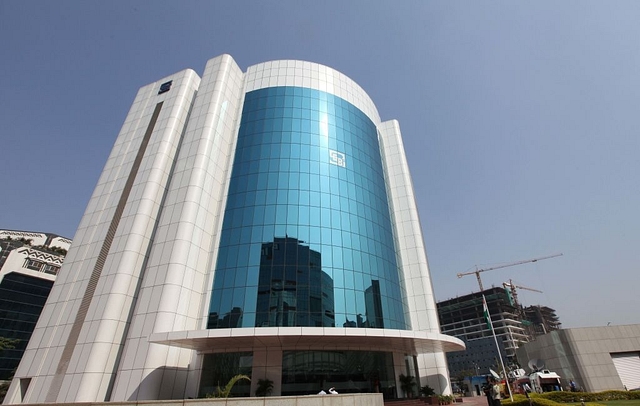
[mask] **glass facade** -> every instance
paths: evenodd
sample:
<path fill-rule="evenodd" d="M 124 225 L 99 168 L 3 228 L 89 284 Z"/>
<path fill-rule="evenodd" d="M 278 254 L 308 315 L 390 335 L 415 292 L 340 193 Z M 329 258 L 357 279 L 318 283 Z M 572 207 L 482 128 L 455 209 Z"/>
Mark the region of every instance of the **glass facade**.
<path fill-rule="evenodd" d="M 0 337 L 16 340 L 12 349 L 4 349 L 0 355 L 0 380 L 7 380 L 11 378 L 21 359 L 51 289 L 54 282 L 13 272 L 5 275 L 0 283 Z"/>
<path fill-rule="evenodd" d="M 316 90 L 294 87 L 272 87 L 246 93 L 238 137 L 211 298 L 208 328 L 287 326 L 355 327 L 410 329 L 405 315 L 377 131 L 375 124 L 361 111 L 341 98 Z"/>
<path fill-rule="evenodd" d="M 344 351 L 283 351 L 282 396 L 316 394 L 322 389 L 326 391 L 331 387 L 335 387 L 339 393 L 383 393 L 385 398 L 394 398 L 396 394 L 393 359 L 392 353 L 383 352 Z"/>
<path fill-rule="evenodd" d="M 226 353 L 208 354 L 204 356 L 198 396 L 199 398 L 214 396 L 218 393 L 218 388 L 223 389 L 231 379 L 237 375 L 242 375 L 251 376 L 253 363 L 253 354 L 250 352 L 234 352 L 232 353 Z M 250 382 L 243 379 L 236 382 L 230 393 L 232 397 L 250 397 Z"/>

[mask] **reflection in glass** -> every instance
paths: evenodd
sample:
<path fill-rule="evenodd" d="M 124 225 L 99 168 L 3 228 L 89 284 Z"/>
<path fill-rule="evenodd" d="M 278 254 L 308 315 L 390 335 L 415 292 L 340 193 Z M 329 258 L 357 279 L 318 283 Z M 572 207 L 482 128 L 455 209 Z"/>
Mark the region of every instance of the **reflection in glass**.
<path fill-rule="evenodd" d="M 378 135 L 375 124 L 353 105 L 333 95 L 312 89 L 289 87 L 271 87 L 246 93 L 228 192 L 210 301 L 208 328 L 280 326 L 345 326 L 402 329 L 410 328 L 405 316 L 404 291 L 400 281 Z"/>
<path fill-rule="evenodd" d="M 339 393 L 383 393 L 384 398 L 394 398 L 396 393 L 392 353 L 383 352 L 347 351 L 284 351 L 282 363 L 282 396 L 315 394 L 322 389 L 327 390 L 334 386 Z"/>
<path fill-rule="evenodd" d="M 199 397 L 205 397 L 216 394 L 217 388 L 224 388 L 231 378 L 240 374 L 251 376 L 253 363 L 253 354 L 250 352 L 237 352 L 235 353 L 224 353 L 208 354 L 204 355 L 203 360 L 199 391 Z M 240 380 L 232 387 L 231 394 L 232 397 L 246 397 L 250 396 L 250 382 L 245 380 Z"/>
<path fill-rule="evenodd" d="M 256 307 L 256 327 L 293 326 L 306 326 L 335 327 L 334 314 L 333 281 L 327 273 L 322 271 L 322 264 L 320 252 L 312 250 L 301 241 L 287 236 L 283 238 L 275 238 L 274 241 L 262 244 L 257 306 Z"/>

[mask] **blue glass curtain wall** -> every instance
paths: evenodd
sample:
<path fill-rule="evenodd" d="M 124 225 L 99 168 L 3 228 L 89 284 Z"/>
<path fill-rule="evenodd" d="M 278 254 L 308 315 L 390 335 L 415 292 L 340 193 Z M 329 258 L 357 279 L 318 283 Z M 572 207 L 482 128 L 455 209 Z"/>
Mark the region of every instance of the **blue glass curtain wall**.
<path fill-rule="evenodd" d="M 247 93 L 241 120 L 211 298 L 208 328 L 295 326 L 356 327 L 407 329 L 396 257 L 376 127 L 366 115 L 349 103 L 333 95 L 312 89 L 292 87 L 272 87 Z"/>

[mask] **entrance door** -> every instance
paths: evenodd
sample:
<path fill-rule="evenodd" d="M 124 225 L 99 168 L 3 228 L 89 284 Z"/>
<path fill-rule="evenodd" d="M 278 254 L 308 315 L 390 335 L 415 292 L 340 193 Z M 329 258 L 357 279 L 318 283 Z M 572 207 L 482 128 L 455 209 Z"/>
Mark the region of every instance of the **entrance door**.
<path fill-rule="evenodd" d="M 623 353 L 611 354 L 612 359 L 623 385 L 629 390 L 635 390 L 640 389 L 640 353 L 635 352 L 633 353 Z"/>

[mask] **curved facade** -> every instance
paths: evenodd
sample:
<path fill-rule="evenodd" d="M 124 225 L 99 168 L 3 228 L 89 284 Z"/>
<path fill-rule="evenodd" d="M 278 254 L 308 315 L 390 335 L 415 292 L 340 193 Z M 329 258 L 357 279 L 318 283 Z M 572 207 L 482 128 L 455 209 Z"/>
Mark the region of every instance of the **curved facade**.
<path fill-rule="evenodd" d="M 171 399 L 203 396 L 237 373 L 247 373 L 253 381 L 235 388 L 237 395 L 254 396 L 259 379 L 273 380 L 273 394 L 310 394 L 334 385 L 340 392 L 382 392 L 388 398 L 402 396 L 397 376 L 409 373 L 444 394 L 450 389 L 444 352 L 464 349 L 460 340 L 440 334 L 421 230 L 398 122 L 381 122 L 373 102 L 355 82 L 331 68 L 303 61 L 273 61 L 253 66 L 242 72 L 228 54 L 209 60 L 201 79 L 191 70 L 179 72 L 140 89 L 84 215 L 71 248 L 7 396 L 9 403 L 112 401 L 147 399 Z"/>
<path fill-rule="evenodd" d="M 328 93 L 300 87 L 282 86 L 254 90 L 245 95 L 221 236 L 220 250 L 216 264 L 208 328 L 297 326 L 312 327 L 363 327 L 408 329 L 403 302 L 405 295 L 400 283 L 379 142 L 376 126 L 364 113 L 348 102 Z M 241 317 L 230 317 L 233 311 Z"/>

